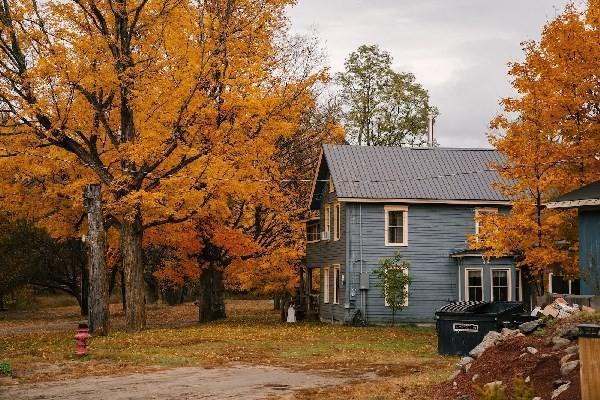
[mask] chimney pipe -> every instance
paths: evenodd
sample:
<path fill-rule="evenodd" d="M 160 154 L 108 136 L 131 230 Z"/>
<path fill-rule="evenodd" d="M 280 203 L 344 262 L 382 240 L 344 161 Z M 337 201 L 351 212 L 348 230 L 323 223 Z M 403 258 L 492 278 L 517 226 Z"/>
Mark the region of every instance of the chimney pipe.
<path fill-rule="evenodd" d="M 427 143 L 428 147 L 433 147 L 434 143 L 434 130 L 435 118 L 433 114 L 429 114 L 428 119 L 429 117 L 428 130 L 428 136 Z"/>

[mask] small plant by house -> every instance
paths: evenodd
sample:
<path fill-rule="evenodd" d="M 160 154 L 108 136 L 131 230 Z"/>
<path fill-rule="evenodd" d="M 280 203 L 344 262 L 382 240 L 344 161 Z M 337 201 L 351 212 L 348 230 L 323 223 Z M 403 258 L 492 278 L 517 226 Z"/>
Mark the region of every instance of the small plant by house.
<path fill-rule="evenodd" d="M 395 315 L 397 311 L 401 311 L 408 303 L 408 289 L 412 282 L 412 279 L 409 273 L 410 262 L 403 259 L 400 253 L 397 252 L 394 256 L 380 260 L 380 266 L 374 270 L 374 274 L 379 278 L 379 283 L 375 285 L 382 289 L 385 303 L 390 309 L 392 313 L 392 325 L 395 321 Z"/>
<path fill-rule="evenodd" d="M 6 362 L 0 362 L 0 376 L 10 376 L 12 373 L 12 367 L 10 363 Z"/>

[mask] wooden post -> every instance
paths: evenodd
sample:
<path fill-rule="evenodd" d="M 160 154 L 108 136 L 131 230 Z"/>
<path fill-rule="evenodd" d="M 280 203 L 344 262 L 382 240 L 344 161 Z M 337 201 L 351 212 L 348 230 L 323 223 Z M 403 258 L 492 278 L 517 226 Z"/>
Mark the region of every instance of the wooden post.
<path fill-rule="evenodd" d="M 583 324 L 578 326 L 579 330 L 579 344 L 580 368 L 581 390 L 582 400 L 600 400 L 600 325 Z"/>
<path fill-rule="evenodd" d="M 89 315 L 88 319 L 89 323 L 90 332 L 99 335 L 107 335 L 109 332 L 109 307 L 108 284 L 108 272 L 106 266 L 106 234 L 103 222 L 102 210 L 101 187 L 97 184 L 87 185 L 84 191 L 84 203 L 88 216 L 88 234 L 86 239 L 88 251 L 89 285 L 88 299 Z"/>

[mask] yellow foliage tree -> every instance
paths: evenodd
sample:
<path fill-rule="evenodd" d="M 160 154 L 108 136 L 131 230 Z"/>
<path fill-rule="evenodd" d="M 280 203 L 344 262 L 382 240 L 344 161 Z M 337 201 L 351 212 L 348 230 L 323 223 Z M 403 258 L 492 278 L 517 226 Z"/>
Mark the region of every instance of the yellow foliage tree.
<path fill-rule="evenodd" d="M 524 42 L 525 61 L 511 64 L 512 83 L 519 95 L 514 98 L 507 98 L 502 101 L 504 112 L 491 122 L 496 131 L 490 135 L 490 142 L 506 156 L 506 164 L 498 166 L 504 179 L 499 185 L 502 191 L 513 199 L 510 214 L 485 215 L 480 235 L 472 241 L 473 245 L 488 248 L 491 256 L 516 252 L 520 266 L 538 280 L 540 292 L 543 292 L 543 275 L 551 268 L 558 268 L 568 275 L 577 275 L 577 245 L 575 213 L 571 210 L 547 210 L 543 204 L 557 196 L 600 178 L 600 43 L 600 0 L 589 0 L 586 10 L 579 10 L 570 4 L 564 13 L 546 25 L 539 42 Z"/>
<path fill-rule="evenodd" d="M 28 217 L 45 226 L 58 237 L 80 234 L 83 186 L 88 183 L 101 183 L 107 224 L 118 240 L 127 291 L 127 327 L 135 331 L 145 326 L 142 248 L 145 239 L 160 240 L 161 235 L 149 233 L 155 228 L 168 233 L 167 226 L 188 221 L 226 221 L 230 216 L 231 199 L 251 196 L 262 188 L 262 172 L 271 163 L 279 138 L 292 135 L 305 108 L 314 104 L 314 87 L 326 74 L 312 64 L 312 47 L 287 39 L 285 9 L 292 0 L 70 0 L 66 1 L 6 0 L 0 6 L 0 103 L 3 125 L 0 135 L 0 178 L 2 207 Z"/>

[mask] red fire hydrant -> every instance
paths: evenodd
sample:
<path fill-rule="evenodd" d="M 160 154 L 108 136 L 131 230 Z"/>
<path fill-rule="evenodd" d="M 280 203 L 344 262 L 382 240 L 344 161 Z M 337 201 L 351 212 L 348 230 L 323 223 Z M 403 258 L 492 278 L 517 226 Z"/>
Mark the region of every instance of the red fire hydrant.
<path fill-rule="evenodd" d="M 87 354 L 87 347 L 89 339 L 92 337 L 89 333 L 89 329 L 87 323 L 80 323 L 76 335 L 75 333 L 76 347 L 76 356 L 83 356 Z"/>

